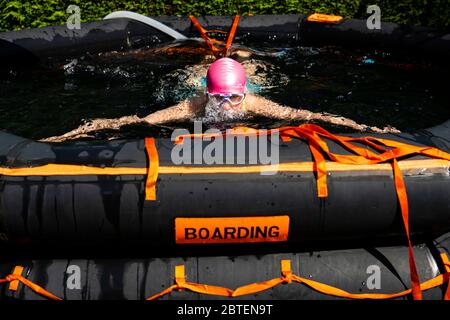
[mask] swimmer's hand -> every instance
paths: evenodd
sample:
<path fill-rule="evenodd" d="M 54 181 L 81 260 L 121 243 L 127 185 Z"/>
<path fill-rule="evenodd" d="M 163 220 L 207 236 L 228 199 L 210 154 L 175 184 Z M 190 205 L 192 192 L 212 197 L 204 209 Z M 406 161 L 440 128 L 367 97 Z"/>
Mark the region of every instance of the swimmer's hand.
<path fill-rule="evenodd" d="M 370 131 L 376 133 L 382 133 L 387 134 L 385 133 L 396 134 L 400 133 L 402 132 L 394 127 L 390 126 L 387 126 L 382 129 L 381 129 L 377 127 L 367 127 L 366 131 Z"/>
<path fill-rule="evenodd" d="M 125 125 L 134 124 L 143 122 L 143 120 L 136 116 L 127 116 L 116 119 L 103 119 L 101 118 L 92 120 L 86 123 L 71 131 L 59 136 L 55 136 L 38 140 L 44 142 L 61 142 L 75 139 L 83 137 L 88 137 L 90 133 L 104 129 L 118 130 Z"/>
<path fill-rule="evenodd" d="M 401 131 L 391 126 L 387 126 L 382 129 L 374 126 L 368 126 L 364 124 L 360 124 L 350 119 L 343 117 L 327 113 L 314 113 L 310 112 L 311 115 L 308 120 L 314 120 L 350 128 L 358 131 L 365 132 L 384 133 L 384 134 L 388 133 L 395 134 L 401 133 Z"/>

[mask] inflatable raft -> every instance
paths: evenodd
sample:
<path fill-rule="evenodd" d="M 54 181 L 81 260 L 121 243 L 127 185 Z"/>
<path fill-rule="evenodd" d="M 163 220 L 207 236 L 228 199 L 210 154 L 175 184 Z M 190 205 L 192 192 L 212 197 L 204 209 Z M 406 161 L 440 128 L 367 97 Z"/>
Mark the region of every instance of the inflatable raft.
<path fill-rule="evenodd" d="M 426 299 L 448 298 L 448 243 L 442 238 L 432 245 L 430 241 L 450 231 L 450 154 L 450 125 L 448 121 L 442 125 L 418 132 L 393 135 L 333 135 L 314 125 L 281 128 L 268 131 L 237 128 L 227 135 L 199 136 L 185 135 L 176 139 L 119 140 L 110 142 L 55 144 L 38 143 L 4 132 L 0 132 L 0 238 L 5 248 L 44 248 L 50 256 L 54 247 L 88 246 L 94 250 L 118 245 L 151 247 L 151 259 L 81 259 L 69 270 L 72 261 L 66 258 L 45 260 L 31 253 L 25 258 L 5 257 L 0 262 L 2 299 L 115 299 L 232 297 L 316 299 L 337 298 L 390 298 L 419 297 L 419 276 Z M 350 44 L 343 39 L 351 34 L 352 44 L 403 51 L 413 50 L 423 56 L 446 56 L 450 51 L 449 36 L 436 31 L 382 24 L 382 30 L 368 30 L 363 20 L 325 19 L 291 15 L 281 16 L 243 17 L 236 32 L 237 41 L 266 41 L 305 45 Z M 82 25 L 82 30 L 69 30 L 63 26 L 0 34 L 0 55 L 10 68 L 14 61 L 37 63 L 53 57 L 72 57 L 82 54 L 157 45 L 168 37 L 142 23 L 127 19 L 112 19 Z M 381 267 L 382 295 L 358 295 L 375 292 L 363 284 L 370 266 Z M 156 18 L 188 37 L 198 36 L 190 21 L 183 18 Z M 229 17 L 206 17 L 199 22 L 212 27 L 229 27 Z M 88 286 L 72 291 L 67 281 L 77 271 Z M 161 253 L 175 255 L 183 251 L 184 258 L 154 258 Z M 424 241 L 426 245 L 412 248 L 411 236 Z M 389 244 L 376 250 L 357 249 L 375 244 Z M 212 249 L 223 256 L 203 256 Z M 313 248 L 322 250 L 316 254 L 302 253 Z M 336 247 L 347 250 L 325 251 Z M 175 289 L 189 289 L 181 292 L 171 292 Z M 324 259 L 328 268 L 322 268 Z"/>

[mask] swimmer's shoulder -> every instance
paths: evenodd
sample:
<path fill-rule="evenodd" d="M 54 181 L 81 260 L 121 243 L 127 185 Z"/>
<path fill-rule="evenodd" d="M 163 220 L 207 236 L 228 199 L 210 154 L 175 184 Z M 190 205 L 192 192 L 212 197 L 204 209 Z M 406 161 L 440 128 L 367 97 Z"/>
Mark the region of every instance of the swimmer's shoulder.
<path fill-rule="evenodd" d="M 258 105 L 259 104 L 263 101 L 260 100 L 263 99 L 259 96 L 255 94 L 251 93 L 247 93 L 244 102 L 245 106 L 245 110 L 249 112 L 254 112 Z"/>

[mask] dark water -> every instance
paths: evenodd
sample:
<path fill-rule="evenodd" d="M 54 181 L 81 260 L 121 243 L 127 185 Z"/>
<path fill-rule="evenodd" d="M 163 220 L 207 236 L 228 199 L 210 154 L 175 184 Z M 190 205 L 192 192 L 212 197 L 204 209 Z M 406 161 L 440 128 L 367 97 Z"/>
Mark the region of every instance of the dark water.
<path fill-rule="evenodd" d="M 278 53 L 273 56 L 252 55 L 251 60 L 259 67 L 255 69 L 263 75 L 259 79 L 262 90 L 260 94 L 285 105 L 304 108 L 317 112 L 327 112 L 347 117 L 364 124 L 381 127 L 391 125 L 403 131 L 413 131 L 439 124 L 450 118 L 448 67 L 438 61 L 432 63 L 415 58 L 396 56 L 385 52 L 346 50 L 339 48 L 259 48 L 261 51 Z M 83 56 L 73 60 L 49 62 L 39 68 L 3 71 L 0 77 L 0 129 L 32 139 L 38 139 L 62 134 L 75 128 L 87 120 L 97 118 L 112 118 L 135 114 L 143 116 L 160 109 L 170 106 L 192 94 L 193 88 L 189 82 L 196 65 L 208 64 L 203 55 L 170 54 L 148 50 L 122 54 L 113 53 L 91 56 Z M 124 137 L 170 136 L 171 128 L 153 127 L 141 125 L 124 127 L 120 132 L 108 131 L 100 132 L 95 136 L 99 139 Z M 292 124 L 288 121 L 276 121 L 265 119 L 258 119 L 246 124 L 255 127 L 271 127 Z M 190 127 L 190 123 L 180 124 L 170 124 L 170 127 Z M 339 127 L 327 128 L 335 132 L 346 131 Z"/>

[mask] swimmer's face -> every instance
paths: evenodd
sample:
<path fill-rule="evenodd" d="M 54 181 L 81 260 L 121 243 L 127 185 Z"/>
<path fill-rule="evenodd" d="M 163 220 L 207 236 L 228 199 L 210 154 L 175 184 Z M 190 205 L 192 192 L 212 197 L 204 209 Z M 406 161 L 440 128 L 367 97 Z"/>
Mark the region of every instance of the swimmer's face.
<path fill-rule="evenodd" d="M 226 101 L 222 103 L 222 106 L 224 110 L 229 111 L 231 110 L 238 111 L 242 109 L 242 105 L 243 103 L 236 104 L 232 104 L 227 101 Z"/>

